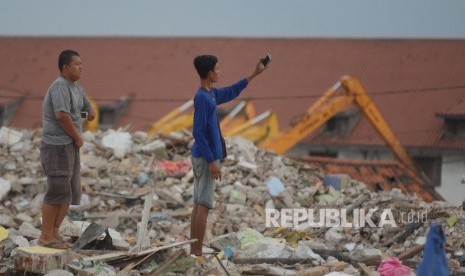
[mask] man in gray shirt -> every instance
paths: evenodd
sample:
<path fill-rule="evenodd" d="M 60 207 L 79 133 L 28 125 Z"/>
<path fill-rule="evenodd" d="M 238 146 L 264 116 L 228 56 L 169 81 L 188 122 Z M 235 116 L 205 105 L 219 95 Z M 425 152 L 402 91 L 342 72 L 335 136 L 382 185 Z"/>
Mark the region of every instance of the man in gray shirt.
<path fill-rule="evenodd" d="M 41 162 L 47 177 L 47 188 L 42 207 L 42 232 L 38 242 L 43 246 L 63 249 L 68 248 L 68 244 L 63 241 L 59 234 L 59 228 L 68 212 L 69 204 L 78 205 L 82 195 L 80 179 L 80 161 L 79 148 L 83 146 L 81 112 L 88 112 L 88 120 L 94 120 L 95 112 L 92 108 L 83 89 L 77 82 L 80 78 L 82 69 L 82 63 L 79 54 L 72 50 L 66 50 L 60 53 L 58 64 L 60 75 L 51 85 L 44 98 L 42 110 L 43 128 L 42 144 L 40 150 Z"/>

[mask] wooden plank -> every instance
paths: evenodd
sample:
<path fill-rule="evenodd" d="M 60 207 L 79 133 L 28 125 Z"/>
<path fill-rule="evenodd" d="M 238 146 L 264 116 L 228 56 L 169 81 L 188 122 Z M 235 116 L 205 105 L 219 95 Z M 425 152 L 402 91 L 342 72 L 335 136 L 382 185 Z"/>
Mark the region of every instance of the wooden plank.
<path fill-rule="evenodd" d="M 143 245 L 145 247 L 144 240 L 147 244 L 148 243 L 145 238 L 146 236 L 147 230 L 147 226 L 149 219 L 150 213 L 151 207 L 152 209 L 154 192 L 153 189 L 149 194 L 145 196 L 144 201 L 144 208 L 142 212 L 142 219 L 137 225 L 136 243 L 135 247 L 130 250 L 133 251 L 140 251 Z"/>
<path fill-rule="evenodd" d="M 265 218 L 266 216 L 264 209 L 259 205 L 258 204 L 254 204 L 253 208 L 257 211 L 262 218 Z"/>
<path fill-rule="evenodd" d="M 173 254 L 171 255 L 153 271 L 149 272 L 150 274 L 148 275 L 161 275 L 163 271 L 164 271 L 169 268 L 169 266 L 175 262 L 184 252 L 183 250 L 178 250 Z"/>
<path fill-rule="evenodd" d="M 100 261 L 107 262 L 113 260 L 121 259 L 122 258 L 131 256 L 132 255 L 128 252 L 116 252 L 112 253 L 108 253 L 96 256 L 88 257 L 83 259 L 83 261 L 95 261 L 93 262 Z"/>
<path fill-rule="evenodd" d="M 374 273 L 363 263 L 358 263 L 358 266 L 362 271 L 363 272 L 362 275 L 374 276 Z"/>
<path fill-rule="evenodd" d="M 183 245 L 192 243 L 196 241 L 196 238 L 191 240 L 180 242 L 166 245 L 158 247 L 153 248 L 139 252 L 135 253 L 126 252 L 116 253 L 109 253 L 97 256 L 89 257 L 83 259 L 83 261 L 101 261 L 106 262 L 121 259 L 128 258 L 132 258 L 140 256 L 142 256 L 165 249 Z"/>
<path fill-rule="evenodd" d="M 154 252 L 155 252 L 169 248 L 175 247 L 183 245 L 192 243 L 198 240 L 196 239 L 191 239 L 191 240 L 170 244 L 143 251 L 140 252 L 135 254 L 135 255 L 140 256 Z"/>
<path fill-rule="evenodd" d="M 133 262 L 131 263 L 121 271 L 128 272 L 133 268 L 137 266 L 156 253 L 162 250 L 170 248 L 192 242 L 197 241 L 195 240 L 197 239 L 193 240 L 182 242 L 176 244 L 163 246 L 156 248 L 156 250 L 152 250 L 148 255 L 139 261 Z M 137 255 L 140 256 L 144 256 L 142 255 Z"/>
<path fill-rule="evenodd" d="M 398 259 L 401 260 L 407 259 L 412 257 L 423 251 L 424 245 L 415 245 L 404 252 L 398 255 Z"/>
<path fill-rule="evenodd" d="M 315 259 L 309 258 L 233 258 L 232 262 L 236 264 L 259 264 L 264 263 L 271 264 L 278 263 L 283 264 L 290 265 L 298 263 L 308 263 L 313 261 Z"/>

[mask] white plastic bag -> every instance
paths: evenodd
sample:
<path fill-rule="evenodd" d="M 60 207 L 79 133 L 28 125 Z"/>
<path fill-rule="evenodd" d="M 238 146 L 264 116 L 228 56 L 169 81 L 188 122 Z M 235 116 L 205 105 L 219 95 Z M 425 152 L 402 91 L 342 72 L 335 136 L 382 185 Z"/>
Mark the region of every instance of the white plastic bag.
<path fill-rule="evenodd" d="M 131 135 L 127 132 L 110 132 L 102 138 L 102 142 L 104 146 L 113 149 L 113 152 L 116 157 L 121 159 L 125 157 L 125 155 L 131 151 L 132 145 Z"/>

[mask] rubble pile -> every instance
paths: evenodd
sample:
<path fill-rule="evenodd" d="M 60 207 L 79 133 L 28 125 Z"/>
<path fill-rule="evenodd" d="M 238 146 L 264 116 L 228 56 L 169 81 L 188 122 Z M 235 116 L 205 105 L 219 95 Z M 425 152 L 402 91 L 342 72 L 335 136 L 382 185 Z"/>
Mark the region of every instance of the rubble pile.
<path fill-rule="evenodd" d="M 210 212 L 205 239 L 216 253 L 211 256 L 205 267 L 183 266 L 178 275 L 209 273 L 215 275 L 232 274 L 265 275 L 362 275 L 375 272 L 380 264 L 391 257 L 396 257 L 405 265 L 412 268 L 412 274 L 421 261 L 429 227 L 433 224 L 441 224 L 445 234 L 445 248 L 449 268 L 457 273 L 462 272 L 465 236 L 465 216 L 462 209 L 444 202 L 427 203 L 413 195 L 407 195 L 396 189 L 380 192 L 370 192 L 362 182 L 351 179 L 346 175 L 332 175 L 339 185 L 323 181 L 329 177 L 319 168 L 259 149 L 250 141 L 235 137 L 227 139 L 228 156 L 222 163 L 223 179 L 216 184 L 216 208 Z M 153 199 L 144 244 L 157 246 L 184 242 L 189 239 L 190 215 L 192 206 L 193 178 L 190 156 L 191 136 L 187 133 L 149 137 L 146 132 L 129 132 L 125 129 L 94 133 L 87 132 L 83 135 L 85 142 L 81 150 L 81 170 L 84 195 L 80 206 L 72 206 L 68 220 L 61 229 L 63 235 L 78 238 L 91 222 L 107 226 L 118 250 L 128 250 L 135 244 L 138 223 L 141 221 L 147 194 Z M 41 205 L 46 182 L 39 160 L 41 131 L 17 130 L 3 128 L 0 142 L 0 266 L 15 267 L 15 247 L 34 246 L 40 233 Z M 135 276 L 154 269 L 163 259 L 146 259 L 138 265 L 125 267 Z M 108 275 L 117 274 L 124 266 L 106 264 L 99 269 Z M 186 254 L 167 252 L 166 259 L 182 259 Z M 8 231 L 8 237 L 2 239 L 2 227 Z"/>

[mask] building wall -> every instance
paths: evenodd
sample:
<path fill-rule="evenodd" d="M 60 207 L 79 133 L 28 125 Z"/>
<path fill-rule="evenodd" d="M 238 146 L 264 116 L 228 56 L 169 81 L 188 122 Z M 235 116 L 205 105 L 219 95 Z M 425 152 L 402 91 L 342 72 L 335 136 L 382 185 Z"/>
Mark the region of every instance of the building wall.
<path fill-rule="evenodd" d="M 442 169 L 441 182 L 441 186 L 436 189 L 447 201 L 455 205 L 460 205 L 465 199 L 465 154 L 448 154 L 443 156 Z"/>
<path fill-rule="evenodd" d="M 390 152 L 380 151 L 368 151 L 352 150 L 348 149 L 350 150 L 340 150 L 338 153 L 338 158 L 345 159 L 352 159 L 366 161 L 391 161 L 393 160 L 393 156 Z"/>

